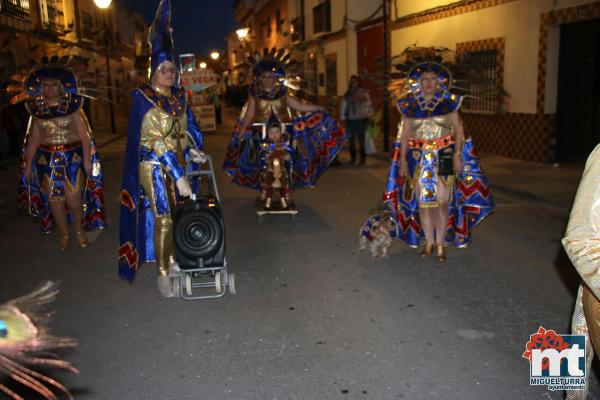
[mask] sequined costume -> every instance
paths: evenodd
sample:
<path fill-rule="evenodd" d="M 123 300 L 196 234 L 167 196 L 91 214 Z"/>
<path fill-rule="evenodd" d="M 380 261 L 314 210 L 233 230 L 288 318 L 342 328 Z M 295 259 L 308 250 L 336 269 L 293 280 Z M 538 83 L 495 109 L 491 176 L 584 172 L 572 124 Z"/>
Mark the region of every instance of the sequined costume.
<path fill-rule="evenodd" d="M 81 191 L 83 204 L 82 227 L 87 230 L 106 228 L 106 219 L 104 211 L 103 176 L 100 160 L 90 126 L 81 107 L 84 100 L 77 92 L 76 78 L 71 72 L 61 67 L 48 66 L 36 70 L 26 78 L 25 86 L 29 92 L 26 106 L 31 116 L 29 121 L 21 165 L 20 181 L 17 200 L 18 207 L 23 212 L 39 218 L 42 232 L 47 233 L 54 230 L 55 222 L 50 210 L 49 201 L 63 201 L 69 192 Z M 43 79 L 54 79 L 60 81 L 64 92 L 59 103 L 49 107 L 41 93 L 40 85 Z M 30 179 L 24 174 L 26 148 L 34 128 L 39 132 L 39 144 L 31 162 L 32 175 Z M 89 139 L 92 176 L 87 176 L 83 169 L 84 151 L 82 143 L 75 124 L 84 126 Z"/>
<path fill-rule="evenodd" d="M 160 276 L 168 276 L 169 264 L 173 257 L 173 249 L 171 205 L 179 198 L 173 183 L 185 176 L 186 168 L 195 168 L 190 159 L 190 149 L 203 149 L 202 133 L 188 104 L 185 88 L 173 86 L 169 94 L 150 85 L 146 85 L 132 92 L 132 105 L 129 123 L 121 199 L 119 262 L 119 276 L 131 284 L 140 265 L 149 262 L 157 262 Z M 172 48 L 168 49 L 163 48 L 165 35 L 170 36 L 170 1 L 162 0 L 159 7 L 151 36 L 152 46 L 152 73 L 164 62 L 172 59 Z"/>
<path fill-rule="evenodd" d="M 590 371 L 594 351 L 598 351 L 600 344 L 600 217 L 600 145 L 598 145 L 588 158 L 570 216 L 565 236 L 562 242 L 566 252 L 583 281 L 579 288 L 572 321 L 572 333 L 576 335 L 584 335 L 586 339 L 586 371 Z M 587 395 L 586 391 L 567 391 L 567 400 L 584 400 Z"/>
<path fill-rule="evenodd" d="M 254 66 L 253 71 L 254 78 L 249 94 L 255 102 L 254 122 L 255 128 L 249 127 L 246 132 L 240 133 L 246 114 L 246 106 L 242 111 L 228 147 L 223 169 L 233 180 L 236 184 L 262 191 L 261 184 L 261 173 L 267 167 L 263 149 L 263 136 L 260 125 L 266 125 L 272 116 L 285 125 L 284 134 L 288 136 L 292 168 L 291 177 L 291 189 L 314 187 L 318 179 L 324 172 L 348 139 L 348 134 L 339 123 L 327 113 L 322 111 L 310 112 L 305 115 L 299 115 L 288 105 L 288 97 L 295 99 L 284 84 L 286 73 L 283 63 L 277 60 L 276 53 L 272 52 Z M 264 72 L 274 73 L 280 84 L 271 92 L 261 91 L 260 78 Z"/>
<path fill-rule="evenodd" d="M 291 155 L 293 152 L 289 144 L 289 138 L 287 134 L 282 134 L 282 126 L 273 112 L 266 127 L 267 133 L 266 137 L 262 144 L 262 153 L 261 157 L 264 161 L 264 166 L 261 172 L 261 185 L 262 195 L 261 199 L 266 209 L 271 207 L 273 195 L 276 191 L 279 196 L 281 205 L 284 209 L 290 206 L 292 201 L 291 196 L 292 191 L 290 177 L 290 171 L 293 170 Z"/>
<path fill-rule="evenodd" d="M 453 171 L 452 158 L 454 154 L 455 134 L 449 115 L 460 108 L 462 98 L 449 92 L 446 88 L 436 92 L 431 102 L 425 101 L 421 91 L 417 89 L 398 101 L 397 105 L 402 117 L 398 135 L 396 140 L 380 214 L 369 217 L 359 230 L 359 236 L 368 240 L 374 240 L 371 231 L 383 219 L 387 220 L 391 237 L 402 240 L 412 247 L 418 247 L 421 239 L 424 235 L 419 218 L 419 207 L 438 207 L 437 188 L 438 181 L 451 188 L 451 194 L 445 243 L 460 247 L 467 247 L 471 241 L 471 233 L 474 227 L 494 210 L 494 204 L 489 184 L 482 170 L 471 139 L 467 138 L 463 143 L 461 151 L 462 171 Z M 404 128 L 403 124 L 409 124 L 409 131 L 413 133 L 408 139 L 406 158 L 407 173 L 405 177 L 400 176 L 401 134 Z M 435 64 L 426 67 L 434 70 L 442 82 L 446 79 L 442 68 L 437 69 Z M 416 76 L 409 77 L 409 82 L 416 82 L 420 79 Z"/>

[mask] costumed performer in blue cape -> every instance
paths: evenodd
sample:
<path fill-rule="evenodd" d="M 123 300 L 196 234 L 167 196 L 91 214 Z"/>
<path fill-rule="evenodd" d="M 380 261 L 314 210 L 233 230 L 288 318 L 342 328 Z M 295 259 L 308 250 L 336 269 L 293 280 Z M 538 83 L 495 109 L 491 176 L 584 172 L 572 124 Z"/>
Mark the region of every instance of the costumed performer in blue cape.
<path fill-rule="evenodd" d="M 320 107 L 299 100 L 291 94 L 289 88 L 296 84 L 297 74 L 290 72 L 291 54 L 282 49 L 265 49 L 262 55 L 257 53 L 249 60 L 253 65 L 253 81 L 250 87 L 248 99 L 243 109 L 230 142 L 223 167 L 225 172 L 231 176 L 236 184 L 261 191 L 265 209 L 270 208 L 271 204 L 268 197 L 269 188 L 264 186 L 264 171 L 267 165 L 263 144 L 265 138 L 262 133 L 254 128 L 259 125 L 268 126 L 270 120 L 284 124 L 289 143 L 292 169 L 291 188 L 313 187 L 343 146 L 348 137 L 342 126 Z M 282 197 L 282 205 L 284 209 L 292 201 L 290 191 L 286 198 Z M 303 116 L 298 113 L 308 113 Z"/>
<path fill-rule="evenodd" d="M 191 196 L 192 190 L 186 175 L 186 168 L 194 168 L 188 163 L 201 163 L 205 161 L 202 134 L 188 103 L 185 89 L 177 86 L 178 72 L 174 63 L 170 0 L 161 0 L 154 22 L 150 29 L 151 59 L 151 82 L 132 92 L 132 108 L 129 122 L 121 198 L 119 263 L 119 276 L 132 284 L 140 264 L 154 262 L 158 265 L 158 289 L 164 297 L 175 297 L 172 278 L 168 274 L 176 266 L 174 259 L 171 206 L 181 198 Z"/>
<path fill-rule="evenodd" d="M 425 239 L 420 255 L 425 258 L 435 252 L 437 260 L 441 262 L 446 261 L 446 246 L 450 244 L 464 248 L 470 243 L 472 229 L 495 209 L 489 184 L 480 166 L 470 138 L 465 138 L 463 123 L 458 113 L 463 98 L 450 92 L 452 80 L 449 70 L 438 62 L 421 62 L 411 68 L 406 79 L 410 91 L 398 101 L 397 105 L 402 117 L 392 159 L 380 214 L 369 218 L 363 225 L 359 233 L 363 249 L 369 242 L 376 243 L 381 235 L 387 235 L 404 241 L 412 247 L 418 247 L 421 239 Z"/>
<path fill-rule="evenodd" d="M 84 230 L 102 229 L 106 227 L 103 192 L 103 175 L 96 147 L 88 121 L 82 109 L 85 97 L 80 93 L 76 76 L 65 66 L 69 59 L 55 56 L 50 61 L 45 56 L 41 66 L 25 77 L 12 77 L 21 83 L 13 85 L 13 92 L 20 92 L 10 101 L 14 103 L 23 100 L 30 115 L 22 158 L 17 204 L 22 212 L 39 218 L 42 232 L 50 234 L 56 227 L 60 235 L 60 251 L 66 251 L 70 242 L 68 226 L 70 220 L 74 226 L 79 247 L 87 247 L 89 243 Z"/>

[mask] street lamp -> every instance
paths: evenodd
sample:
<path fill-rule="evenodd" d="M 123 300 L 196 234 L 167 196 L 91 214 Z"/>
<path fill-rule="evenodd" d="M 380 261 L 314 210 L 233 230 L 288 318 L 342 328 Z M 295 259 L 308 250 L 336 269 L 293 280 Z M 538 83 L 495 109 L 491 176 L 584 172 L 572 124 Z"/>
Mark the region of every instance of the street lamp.
<path fill-rule="evenodd" d="M 219 52 L 215 51 L 212 51 L 210 55 L 211 59 L 216 61 L 218 60 L 220 56 Z"/>
<path fill-rule="evenodd" d="M 207 67 L 207 66 L 206 62 L 201 62 L 199 65 L 200 69 L 206 69 Z"/>
<path fill-rule="evenodd" d="M 112 1 L 113 0 L 94 0 L 95 5 L 99 8 L 101 9 L 105 9 L 109 7 Z"/>
<path fill-rule="evenodd" d="M 249 35 L 249 28 L 242 28 L 235 31 L 238 38 L 241 42 L 243 42 L 248 39 Z"/>
<path fill-rule="evenodd" d="M 107 70 L 107 78 L 106 80 L 110 114 L 111 128 L 113 134 L 116 134 L 116 125 L 115 120 L 113 100 L 112 89 L 112 81 L 110 63 L 109 42 L 108 38 L 109 32 L 108 33 L 107 12 L 104 16 L 104 20 L 103 33 L 104 39 L 105 55 Z M 98 8 L 102 9 L 106 9 L 111 5 L 112 0 L 94 0 L 94 2 Z"/>

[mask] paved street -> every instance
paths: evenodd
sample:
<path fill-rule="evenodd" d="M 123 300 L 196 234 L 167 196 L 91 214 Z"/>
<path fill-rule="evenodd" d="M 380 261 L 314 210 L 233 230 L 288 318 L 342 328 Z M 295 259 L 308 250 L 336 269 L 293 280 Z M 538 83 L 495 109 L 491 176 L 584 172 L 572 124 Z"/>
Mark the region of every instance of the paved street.
<path fill-rule="evenodd" d="M 388 165 L 378 159 L 370 159 L 366 168 L 346 165 L 328 170 L 314 190 L 297 191 L 295 197 L 300 212 L 295 221 L 287 217 L 268 216 L 259 224 L 254 213 L 254 192 L 232 185 L 221 170 L 217 170 L 227 229 L 227 256 L 231 272 L 236 274 L 238 294 L 217 300 L 188 302 L 160 297 L 155 286 L 156 272 L 152 265 L 144 266 L 133 288 L 117 278 L 118 207 L 124 140 L 118 140 L 100 148 L 106 174 L 106 198 L 110 227 L 103 233 L 90 235 L 92 246 L 84 250 L 72 246 L 67 253 L 59 253 L 57 235 L 41 236 L 34 221 L 14 213 L 10 196 L 16 168 L 1 171 L 0 251 L 3 256 L 0 301 L 27 292 L 45 279 L 62 280 L 62 292 L 53 307 L 56 311 L 53 333 L 77 337 L 81 346 L 66 355 L 81 371 L 80 375 L 61 375 L 77 399 L 179 399 L 183 400 L 242 399 L 339 399 L 468 400 L 561 399 L 563 394 L 529 386 L 529 363 L 521 357 L 526 342 L 540 325 L 567 334 L 578 280 L 560 245 L 569 210 L 499 190 L 495 194 L 498 210 L 476 230 L 472 247 L 465 250 L 450 249 L 446 264 L 419 257 L 417 251 L 394 242 L 389 259 L 377 260 L 358 250 L 357 230 L 381 197 Z M 225 131 L 205 135 L 207 151 L 221 164 L 230 134 Z M 594 374 L 589 399 L 600 399 L 600 387 Z"/>

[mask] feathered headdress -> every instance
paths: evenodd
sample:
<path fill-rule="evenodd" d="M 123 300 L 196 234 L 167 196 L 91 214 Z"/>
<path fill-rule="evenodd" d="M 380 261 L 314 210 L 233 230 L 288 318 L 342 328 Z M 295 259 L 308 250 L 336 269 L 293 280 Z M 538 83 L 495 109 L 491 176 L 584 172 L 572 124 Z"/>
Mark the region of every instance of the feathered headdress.
<path fill-rule="evenodd" d="M 416 96 L 420 96 L 420 78 L 423 73 L 428 72 L 432 72 L 436 74 L 438 78 L 438 95 L 447 92 L 459 93 L 465 90 L 456 85 L 457 81 L 453 75 L 461 79 L 460 75 L 460 71 L 455 63 L 444 61 L 444 54 L 452 51 L 444 47 L 426 47 L 410 46 L 401 53 L 392 58 L 395 70 L 391 75 L 389 89 L 395 97 L 402 98 L 411 93 Z"/>
<path fill-rule="evenodd" d="M 29 368 L 25 366 L 58 368 L 77 373 L 78 371 L 68 362 L 48 353 L 49 350 L 61 348 L 73 347 L 77 345 L 75 339 L 50 336 L 47 325 L 51 318 L 51 314 L 43 310 L 44 306 L 53 301 L 58 293 L 58 283 L 48 281 L 29 294 L 0 305 L 0 373 L 38 393 L 46 399 L 56 399 L 56 391 L 62 392 L 72 399 L 68 389 L 59 382 Z M 0 382 L 0 393 L 7 394 L 9 398 L 18 400 L 23 398 Z"/>
<path fill-rule="evenodd" d="M 44 56 L 39 64 L 32 64 L 33 69 L 28 75 L 20 74 L 11 75 L 11 82 L 5 90 L 5 94 L 9 97 L 3 99 L 3 103 L 17 104 L 22 101 L 26 101 L 26 106 L 29 112 L 36 117 L 42 119 L 48 119 L 72 114 L 76 111 L 83 105 L 85 94 L 78 84 L 77 78 L 73 72 L 69 69 L 68 64 L 71 58 L 67 56 L 60 58 L 57 55 L 50 58 Z M 60 82 L 62 92 L 58 106 L 49 107 L 42 93 L 42 82 L 45 80 L 56 80 Z"/>
<path fill-rule="evenodd" d="M 292 57 L 292 53 L 285 49 L 265 48 L 262 53 L 257 51 L 253 55 L 248 56 L 247 60 L 252 69 L 252 76 L 253 78 L 250 89 L 252 96 L 260 98 L 266 96 L 270 98 L 274 97 L 277 98 L 285 95 L 288 89 L 299 90 L 301 78 L 295 69 L 296 65 Z M 276 89 L 274 94 L 265 94 L 261 89 L 260 77 L 265 73 L 272 73 L 276 81 Z"/>
<path fill-rule="evenodd" d="M 159 65 L 166 61 L 170 61 L 175 63 L 174 47 L 172 21 L 171 4 L 171 0 L 161 0 L 153 22 L 150 28 L 149 37 L 149 43 L 151 47 L 150 68 L 151 66 L 150 77 L 152 77 Z"/>

